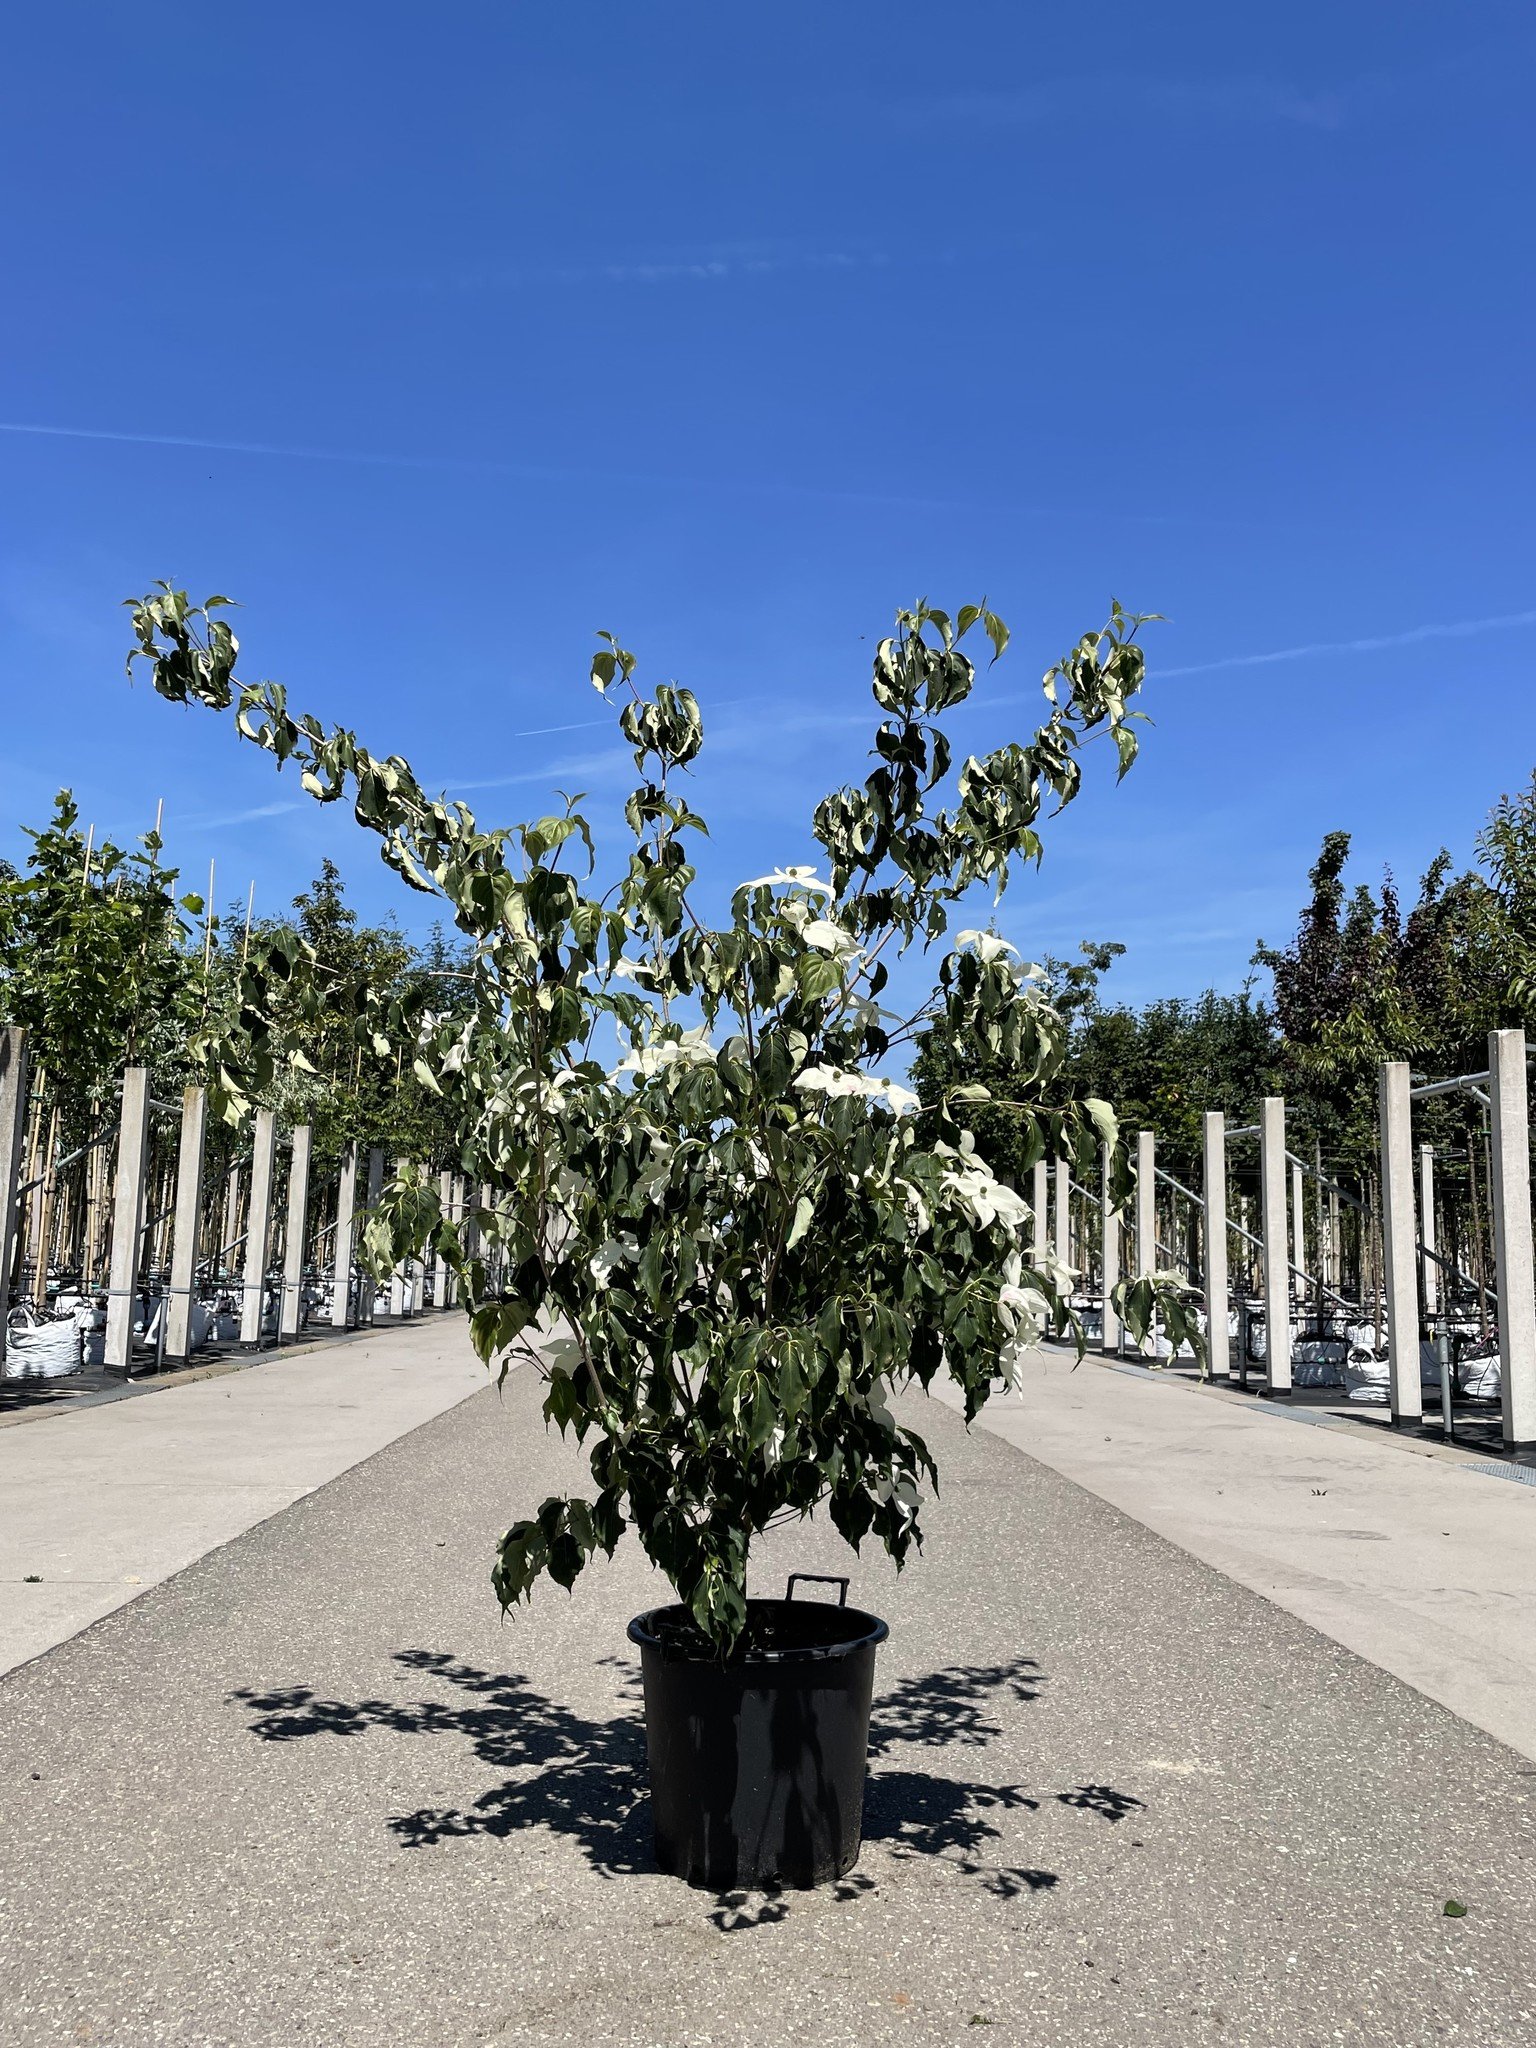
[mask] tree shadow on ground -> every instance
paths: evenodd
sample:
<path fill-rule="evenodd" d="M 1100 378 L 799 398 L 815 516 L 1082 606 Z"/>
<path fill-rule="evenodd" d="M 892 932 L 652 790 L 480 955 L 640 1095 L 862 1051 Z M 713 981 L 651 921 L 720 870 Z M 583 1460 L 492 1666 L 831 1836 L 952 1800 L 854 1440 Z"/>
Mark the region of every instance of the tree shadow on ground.
<path fill-rule="evenodd" d="M 540 1826 L 572 1840 L 595 1871 L 608 1878 L 653 1872 L 638 1667 L 624 1659 L 601 1660 L 618 1669 L 621 1711 L 609 1720 L 592 1719 L 544 1695 L 522 1674 L 488 1672 L 437 1650 L 396 1652 L 395 1663 L 452 1689 L 442 1698 L 335 1701 L 302 1687 L 236 1690 L 230 1701 L 252 1710 L 251 1732 L 266 1742 L 287 1743 L 315 1736 L 351 1737 L 373 1732 L 466 1738 L 477 1761 L 505 1776 L 467 1807 L 424 1807 L 386 1822 L 404 1848 L 417 1849 L 467 1836 L 503 1837 Z M 940 1857 L 1002 1899 L 1047 1889 L 1059 1881 L 1053 1872 L 990 1861 L 1003 1837 L 999 1816 L 1038 1809 L 1043 1801 L 1020 1787 L 975 1782 L 884 1764 L 900 1748 L 983 1747 L 1003 1732 L 994 1709 L 1035 1699 L 1043 1680 L 1033 1659 L 1017 1659 L 1004 1665 L 957 1667 L 902 1681 L 873 1707 L 864 1836 L 899 1860 Z M 781 1920 L 790 1909 L 784 1895 L 737 1891 L 719 1895 L 711 1921 L 726 1932 Z M 1141 1802 L 1110 1787 L 1089 1785 L 1045 1797 L 1117 1822 Z M 878 1888 L 868 1873 L 851 1872 L 819 1896 L 849 1901 Z"/>

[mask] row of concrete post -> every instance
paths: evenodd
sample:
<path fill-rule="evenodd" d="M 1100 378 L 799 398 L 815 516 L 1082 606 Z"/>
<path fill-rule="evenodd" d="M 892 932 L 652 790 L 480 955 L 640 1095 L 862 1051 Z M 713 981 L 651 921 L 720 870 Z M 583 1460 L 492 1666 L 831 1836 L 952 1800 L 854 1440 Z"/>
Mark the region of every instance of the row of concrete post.
<path fill-rule="evenodd" d="M 1423 1418 L 1420 1360 L 1421 1323 L 1439 1312 L 1444 1289 L 1438 1277 L 1432 1153 L 1412 1141 L 1412 1100 L 1462 1089 L 1487 1103 L 1491 1133 L 1491 1180 L 1503 1440 L 1511 1447 L 1536 1448 L 1536 1259 L 1533 1250 L 1525 1033 L 1509 1028 L 1490 1033 L 1487 1072 L 1414 1087 L 1408 1064 L 1389 1061 L 1380 1068 L 1381 1228 L 1390 1407 L 1393 1423 L 1413 1427 Z M 1210 1375 L 1221 1380 L 1234 1374 L 1229 1329 L 1234 1303 L 1228 1264 L 1233 1233 L 1254 1244 L 1260 1255 L 1265 1329 L 1263 1392 L 1283 1398 L 1292 1391 L 1291 1316 L 1298 1285 L 1339 1300 L 1328 1275 L 1305 1272 L 1302 1165 L 1287 1149 L 1285 1099 L 1267 1096 L 1255 1127 L 1230 1130 L 1221 1110 L 1203 1113 L 1202 1188 L 1191 1196 L 1199 1203 L 1203 1249 L 1201 1279 Z M 1074 1187 L 1066 1161 L 1040 1161 L 1034 1169 L 1032 1188 L 1035 1254 L 1051 1249 L 1063 1264 L 1090 1265 L 1084 1247 L 1075 1261 L 1070 1206 Z M 1131 1239 L 1135 1278 L 1161 1270 L 1156 1223 L 1157 1164 L 1154 1133 L 1135 1134 Z M 1124 1335 L 1110 1298 L 1121 1274 L 1121 1243 L 1127 1219 L 1111 1197 L 1108 1147 L 1104 1148 L 1096 1249 L 1104 1304 L 1102 1351 L 1119 1356 Z M 1246 1138 L 1258 1141 L 1260 1198 L 1257 1240 L 1228 1214 L 1228 1144 Z M 1363 1321 L 1375 1323 L 1376 1307 L 1361 1303 Z M 1338 1218 L 1336 1188 L 1329 1213 Z"/>
<path fill-rule="evenodd" d="M 109 1369 L 128 1370 L 146 1250 L 146 1196 L 153 1108 L 147 1068 L 128 1067 L 123 1078 L 118 1124 L 106 1304 L 104 1361 Z M 196 1295 L 207 1132 L 206 1090 L 189 1086 L 181 1103 L 169 1269 L 165 1284 L 164 1359 L 183 1362 L 193 1349 L 192 1312 Z M 255 1111 L 247 1171 L 248 1201 L 240 1275 L 240 1341 L 251 1346 L 262 1342 L 273 1232 L 279 1132 L 274 1110 Z M 0 1362 L 4 1357 L 7 1299 L 16 1258 L 20 1184 L 29 1077 L 25 1032 L 13 1026 L 0 1032 Z M 363 1162 L 353 1146 L 342 1157 L 335 1218 L 318 1235 L 331 1240 L 332 1273 L 331 1326 L 340 1330 L 353 1319 L 352 1270 L 360 1214 L 377 1202 L 383 1185 L 384 1154 L 374 1147 Z M 288 1133 L 289 1154 L 277 1327 L 278 1342 L 298 1336 L 303 1318 L 312 1133 L 306 1124 Z M 390 1312 L 403 1317 L 421 1309 L 428 1273 L 419 1261 L 397 1269 L 390 1286 Z M 443 1171 L 438 1191 L 445 1216 L 472 1229 L 474 1194 L 461 1175 Z M 452 1282 L 446 1261 L 434 1254 L 430 1276 L 436 1306 L 447 1306 Z M 375 1311 L 373 1283 L 364 1278 L 356 1306 L 356 1321 L 371 1322 Z M 359 1164 L 366 1175 L 359 1202 Z"/>

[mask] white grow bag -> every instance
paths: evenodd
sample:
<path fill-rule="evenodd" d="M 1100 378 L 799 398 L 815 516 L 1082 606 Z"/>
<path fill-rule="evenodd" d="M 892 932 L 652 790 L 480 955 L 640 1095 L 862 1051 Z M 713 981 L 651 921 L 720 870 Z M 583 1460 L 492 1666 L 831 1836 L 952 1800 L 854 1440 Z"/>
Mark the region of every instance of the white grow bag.
<path fill-rule="evenodd" d="M 5 1356 L 0 1374 L 5 1380 L 54 1379 L 80 1372 L 83 1364 L 82 1333 L 76 1313 L 42 1319 L 27 1311 L 18 1311 L 7 1329 Z"/>

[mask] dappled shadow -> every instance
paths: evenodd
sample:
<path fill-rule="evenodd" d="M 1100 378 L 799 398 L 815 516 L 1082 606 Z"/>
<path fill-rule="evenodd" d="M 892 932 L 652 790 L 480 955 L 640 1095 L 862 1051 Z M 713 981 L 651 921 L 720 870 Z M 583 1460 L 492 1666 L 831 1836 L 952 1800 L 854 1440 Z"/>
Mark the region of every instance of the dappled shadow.
<path fill-rule="evenodd" d="M 984 1854 L 1003 1837 L 991 1814 L 1038 1810 L 1040 1801 L 1019 1787 L 980 1784 L 901 1770 L 881 1770 L 870 1777 L 866 1798 L 864 1841 L 882 1842 L 898 1860 L 942 1858 L 963 1873 L 980 1879 L 985 1888 L 1003 1899 L 1051 1887 L 1059 1880 L 1053 1872 L 995 1865 Z"/>
<path fill-rule="evenodd" d="M 871 1715 L 870 1756 L 883 1757 L 896 1743 L 935 1747 L 986 1745 L 1003 1732 L 991 1712 L 1000 1703 L 1024 1704 L 1037 1698 L 1045 1679 L 1034 1659 L 1020 1657 L 1005 1664 L 956 1666 L 900 1681 L 894 1689 L 874 1702 Z"/>
<path fill-rule="evenodd" d="M 1059 1804 L 1094 1813 L 1112 1823 L 1118 1823 L 1133 1811 L 1143 1808 L 1144 1802 L 1134 1796 L 1109 1786 L 1097 1784 L 1089 1784 L 1055 1795 Z"/>
<path fill-rule="evenodd" d="M 732 1933 L 777 1923 L 789 1917 L 792 1895 L 777 1886 L 759 1892 L 740 1888 L 717 1895 L 716 1907 L 705 1917 L 722 1933 Z M 879 1891 L 876 1879 L 854 1869 L 817 1890 L 818 1896 L 836 1905 Z"/>
<path fill-rule="evenodd" d="M 608 1878 L 653 1872 L 639 1670 L 626 1659 L 602 1660 L 619 1671 L 620 1711 L 610 1719 L 592 1719 L 544 1695 L 522 1674 L 488 1672 L 437 1650 L 396 1652 L 396 1665 L 450 1689 L 440 1697 L 336 1701 L 302 1687 L 237 1690 L 230 1700 L 252 1711 L 251 1733 L 278 1745 L 318 1736 L 347 1738 L 372 1732 L 465 1738 L 478 1761 L 500 1774 L 500 1781 L 465 1806 L 424 1807 L 390 1816 L 385 1823 L 404 1848 L 415 1850 L 473 1836 L 503 1837 L 543 1827 L 572 1841 L 596 1873 Z M 899 1750 L 984 1747 L 1004 1732 L 997 1713 L 1035 1700 L 1045 1680 L 1034 1660 L 1022 1658 L 998 1665 L 960 1666 L 901 1681 L 873 1706 L 863 1838 L 898 1860 L 940 1857 L 998 1897 L 1010 1899 L 1055 1886 L 1055 1872 L 994 1862 L 1005 1816 L 1038 1811 L 1045 1799 L 1117 1822 L 1142 1802 L 1109 1786 L 1092 1784 L 1045 1794 L 903 1767 L 896 1759 Z M 791 1906 L 786 1893 L 737 1890 L 719 1894 L 709 1920 L 724 1933 L 783 1920 Z M 877 1878 L 856 1870 L 818 1892 L 822 1900 L 851 1901 L 878 1889 Z"/>
<path fill-rule="evenodd" d="M 644 1732 L 638 1711 L 639 1671 L 625 1664 L 621 1692 L 630 1711 L 605 1722 L 589 1719 L 540 1693 L 524 1675 L 488 1673 L 442 1652 L 415 1650 L 396 1653 L 396 1663 L 456 1687 L 460 1698 L 330 1702 L 302 1688 L 236 1692 L 231 1698 L 256 1710 L 251 1731 L 267 1741 L 286 1742 L 320 1734 L 349 1736 L 377 1729 L 400 1733 L 467 1737 L 478 1760 L 496 1770 L 514 1773 L 467 1807 L 425 1807 L 389 1818 L 388 1827 L 408 1849 L 473 1835 L 505 1836 L 524 1828 L 545 1827 L 574 1839 L 589 1862 L 606 1877 L 651 1869 Z"/>

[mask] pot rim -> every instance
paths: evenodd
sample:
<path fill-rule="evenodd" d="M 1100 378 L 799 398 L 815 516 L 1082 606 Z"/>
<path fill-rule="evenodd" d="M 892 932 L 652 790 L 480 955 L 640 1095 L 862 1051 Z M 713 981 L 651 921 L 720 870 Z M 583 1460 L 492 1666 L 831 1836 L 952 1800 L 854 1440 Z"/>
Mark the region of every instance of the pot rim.
<path fill-rule="evenodd" d="M 638 1614 L 627 1624 L 628 1640 L 673 1662 L 695 1665 L 702 1669 L 723 1668 L 736 1672 L 761 1666 L 789 1666 L 837 1660 L 882 1643 L 889 1637 L 889 1625 L 881 1618 L 855 1608 L 825 1604 L 825 1611 L 837 1614 L 847 1625 L 849 1633 L 836 1642 L 800 1645 L 791 1648 L 762 1650 L 726 1667 L 718 1667 L 710 1660 L 681 1657 L 673 1646 L 655 1633 L 654 1624 L 658 1617 L 671 1614 L 687 1616 L 688 1611 L 682 1603 L 670 1602 Z M 810 1606 L 814 1603 L 750 1598 L 749 1607 Z M 815 1603 L 820 1612 L 824 1603 Z"/>

